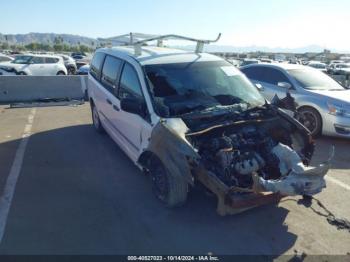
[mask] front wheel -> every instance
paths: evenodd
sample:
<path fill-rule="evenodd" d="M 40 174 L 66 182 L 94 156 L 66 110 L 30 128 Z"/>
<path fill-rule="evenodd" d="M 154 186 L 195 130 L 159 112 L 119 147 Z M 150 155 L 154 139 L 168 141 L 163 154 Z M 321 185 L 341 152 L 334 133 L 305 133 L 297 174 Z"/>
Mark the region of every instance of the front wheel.
<path fill-rule="evenodd" d="M 188 188 L 188 184 L 183 177 L 174 175 L 169 173 L 159 159 L 155 157 L 150 161 L 149 169 L 149 173 L 151 177 L 152 183 L 153 191 L 157 198 L 164 203 L 169 207 L 174 207 L 183 205 L 187 201 Z"/>
<path fill-rule="evenodd" d="M 315 137 L 316 136 L 320 135 L 322 127 L 322 119 L 318 111 L 310 107 L 305 107 L 298 110 L 299 116 L 299 122 L 303 124 L 311 133 L 311 135 Z"/>
<path fill-rule="evenodd" d="M 62 71 L 60 71 L 56 74 L 58 75 L 62 75 L 61 76 L 66 74 Z"/>

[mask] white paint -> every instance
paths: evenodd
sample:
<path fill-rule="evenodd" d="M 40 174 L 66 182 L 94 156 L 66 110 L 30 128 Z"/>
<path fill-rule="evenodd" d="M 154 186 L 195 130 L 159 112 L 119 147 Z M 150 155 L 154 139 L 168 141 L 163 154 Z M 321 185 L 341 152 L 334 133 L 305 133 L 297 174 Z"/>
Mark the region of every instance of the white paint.
<path fill-rule="evenodd" d="M 24 131 L 22 135 L 22 138 L 17 149 L 15 157 L 8 177 L 7 178 L 3 194 L 0 199 L 0 244 L 3 238 L 6 226 L 8 216 L 16 186 L 17 182 L 21 169 L 22 165 L 27 144 L 30 137 L 31 133 L 32 126 L 36 110 L 37 109 L 33 108 L 30 113 L 27 120 L 27 124 L 25 126 Z"/>
<path fill-rule="evenodd" d="M 349 191 L 350 191 L 350 186 L 346 184 L 335 178 L 328 176 L 326 176 L 326 179 L 331 182 Z"/>

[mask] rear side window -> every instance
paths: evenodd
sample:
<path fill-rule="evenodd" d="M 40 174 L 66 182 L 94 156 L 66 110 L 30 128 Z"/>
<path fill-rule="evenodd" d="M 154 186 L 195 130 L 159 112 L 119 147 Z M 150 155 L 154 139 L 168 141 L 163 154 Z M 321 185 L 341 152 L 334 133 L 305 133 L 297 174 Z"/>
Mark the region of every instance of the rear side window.
<path fill-rule="evenodd" d="M 56 63 L 60 60 L 57 58 L 47 57 L 45 58 L 46 62 L 46 63 L 51 64 Z"/>
<path fill-rule="evenodd" d="M 142 94 L 141 87 L 137 73 L 131 65 L 127 63 L 126 62 L 122 72 L 120 83 L 119 95 L 120 99 L 130 97 L 143 98 Z"/>
<path fill-rule="evenodd" d="M 263 82 L 271 84 L 276 85 L 280 82 L 286 82 L 291 84 L 287 77 L 281 72 L 280 71 L 273 68 L 264 67 L 258 66 L 260 67 L 251 67 L 243 69 L 242 70 L 242 71 L 249 79 Z"/>
<path fill-rule="evenodd" d="M 98 52 L 96 52 L 92 60 L 90 70 L 90 74 L 95 78 L 99 80 L 101 72 L 102 65 L 105 55 L 104 53 Z"/>
<path fill-rule="evenodd" d="M 249 79 L 254 80 L 259 80 L 261 77 L 261 68 L 259 67 L 251 67 L 242 69 L 241 70 Z"/>
<path fill-rule="evenodd" d="M 118 78 L 122 61 L 114 57 L 108 56 L 107 56 L 104 63 L 102 73 L 101 81 L 104 86 L 112 92 L 114 93 L 116 82 Z"/>

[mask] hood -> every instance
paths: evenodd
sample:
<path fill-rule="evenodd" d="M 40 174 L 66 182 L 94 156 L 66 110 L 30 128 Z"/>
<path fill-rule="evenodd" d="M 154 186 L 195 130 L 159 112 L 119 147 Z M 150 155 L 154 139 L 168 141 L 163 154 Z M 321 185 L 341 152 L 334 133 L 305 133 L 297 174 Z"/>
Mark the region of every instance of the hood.
<path fill-rule="evenodd" d="M 332 99 L 336 99 L 343 102 L 350 104 L 350 90 L 349 90 L 343 89 L 345 90 L 308 90 L 309 92 L 325 96 Z"/>
<path fill-rule="evenodd" d="M 12 61 L 9 61 L 5 62 L 1 62 L 0 64 L 0 68 L 20 68 L 24 66 L 26 64 L 15 64 L 10 62 Z"/>

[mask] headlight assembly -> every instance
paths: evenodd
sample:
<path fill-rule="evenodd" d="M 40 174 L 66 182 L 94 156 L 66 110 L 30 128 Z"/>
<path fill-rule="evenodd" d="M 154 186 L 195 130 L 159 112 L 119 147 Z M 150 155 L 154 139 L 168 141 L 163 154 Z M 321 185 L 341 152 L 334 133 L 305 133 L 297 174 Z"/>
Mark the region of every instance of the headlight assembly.
<path fill-rule="evenodd" d="M 350 113 L 349 109 L 345 109 L 345 106 L 341 104 L 331 103 L 333 102 L 328 102 L 327 104 L 329 112 L 329 114 L 331 114 L 337 116 L 350 117 Z"/>

